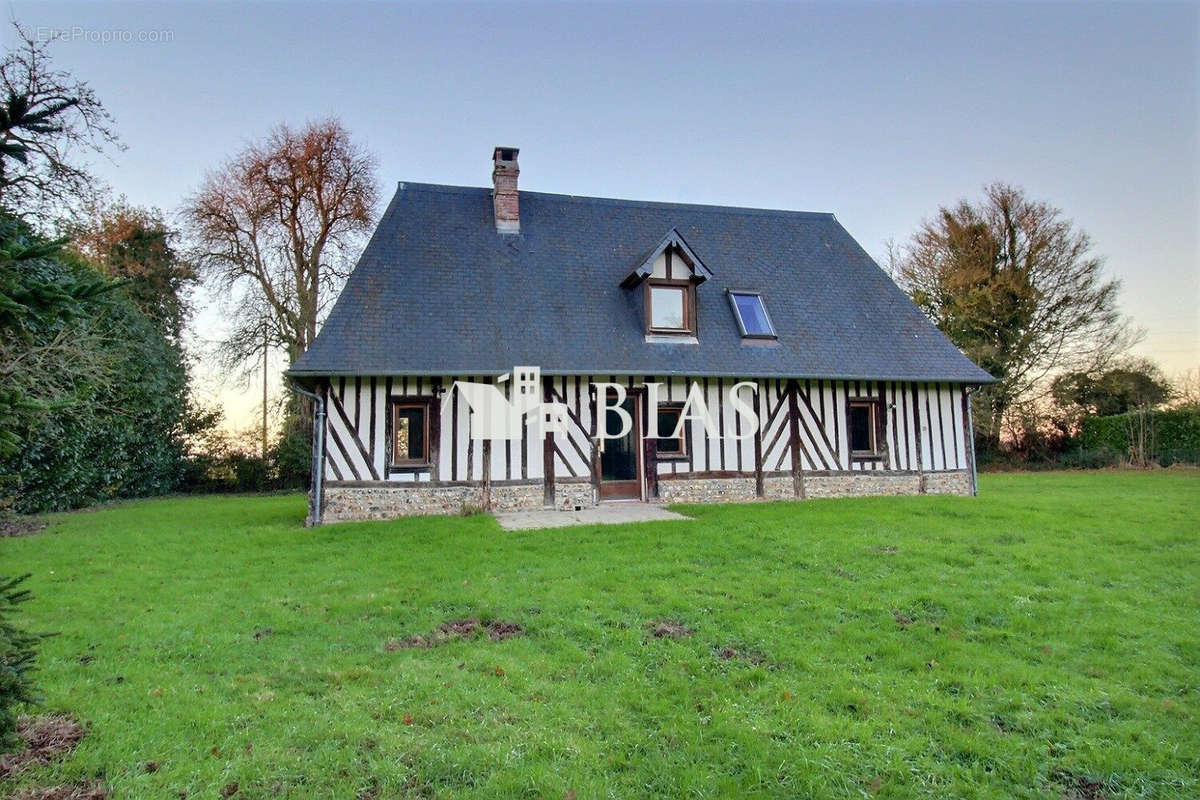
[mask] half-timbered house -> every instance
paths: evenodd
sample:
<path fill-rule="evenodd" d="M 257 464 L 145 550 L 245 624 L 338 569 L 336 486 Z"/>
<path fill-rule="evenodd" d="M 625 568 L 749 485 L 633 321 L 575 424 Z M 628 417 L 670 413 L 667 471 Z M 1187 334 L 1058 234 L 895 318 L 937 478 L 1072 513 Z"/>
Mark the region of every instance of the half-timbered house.
<path fill-rule="evenodd" d="M 484 509 L 578 508 L 616 499 L 663 502 L 738 501 L 844 495 L 975 492 L 968 396 L 972 388 L 992 380 L 937 330 L 830 214 L 605 199 L 518 191 L 517 149 L 495 148 L 492 188 L 401 183 L 317 338 L 288 373 L 293 386 L 316 396 L 314 517 L 326 521 Z M 512 403 L 522 391 L 566 409 L 555 431 L 544 414 L 530 413 L 514 438 L 479 438 L 461 383 L 492 384 Z M 627 389 L 623 405 L 633 423 L 625 436 L 604 439 L 601 433 L 616 430 L 613 389 L 599 384 L 620 384 Z M 684 406 L 692 392 L 704 399 L 711 425 Z M 737 395 L 755 411 L 756 425 L 734 407 L 734 385 L 745 382 Z M 523 385 L 511 376 L 516 367 L 537 367 L 536 383 Z"/>

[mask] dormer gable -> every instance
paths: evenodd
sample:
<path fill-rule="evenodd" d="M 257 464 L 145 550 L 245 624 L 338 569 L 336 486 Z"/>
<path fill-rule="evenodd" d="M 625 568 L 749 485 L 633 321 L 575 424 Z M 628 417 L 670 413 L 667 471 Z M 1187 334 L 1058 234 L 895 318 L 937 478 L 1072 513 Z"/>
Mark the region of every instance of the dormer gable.
<path fill-rule="evenodd" d="M 687 280 L 694 284 L 699 284 L 712 277 L 712 273 L 691 248 L 675 228 L 672 228 L 637 266 L 624 279 L 621 284 L 622 288 L 631 289 L 651 277 L 666 280 Z"/>

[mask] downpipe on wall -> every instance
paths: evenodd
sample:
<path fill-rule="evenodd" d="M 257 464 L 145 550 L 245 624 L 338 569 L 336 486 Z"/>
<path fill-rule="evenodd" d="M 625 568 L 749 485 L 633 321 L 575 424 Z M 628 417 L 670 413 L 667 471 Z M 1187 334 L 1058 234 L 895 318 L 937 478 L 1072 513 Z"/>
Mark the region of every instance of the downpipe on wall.
<path fill-rule="evenodd" d="M 975 439 L 973 419 L 973 409 L 971 401 L 971 395 L 981 387 L 978 386 L 968 388 L 966 392 L 967 428 L 967 444 L 970 449 L 971 487 L 971 492 L 972 496 L 978 496 L 978 479 L 976 458 Z"/>
<path fill-rule="evenodd" d="M 301 387 L 289 379 L 287 385 L 292 391 L 312 399 L 315 407 L 312 450 L 313 454 L 313 492 L 311 506 L 312 526 L 321 525 L 322 509 L 323 466 L 324 460 L 323 447 L 324 437 L 321 435 L 324 429 L 325 415 L 325 405 L 324 398 Z"/>

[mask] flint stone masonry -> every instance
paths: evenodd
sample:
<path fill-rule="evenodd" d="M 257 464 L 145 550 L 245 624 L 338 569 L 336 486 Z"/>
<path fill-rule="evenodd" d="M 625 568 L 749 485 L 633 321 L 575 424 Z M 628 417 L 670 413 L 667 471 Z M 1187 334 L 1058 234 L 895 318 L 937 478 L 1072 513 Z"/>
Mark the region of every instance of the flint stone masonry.
<path fill-rule="evenodd" d="M 560 480 L 555 483 L 555 507 L 560 510 L 573 510 L 577 507 L 583 508 L 595 506 L 597 502 L 595 490 L 591 482 L 568 482 Z M 542 498 L 539 494 L 539 508 Z M 541 491 L 539 483 L 539 492 Z"/>
<path fill-rule="evenodd" d="M 324 493 L 323 522 L 363 520 L 378 520 L 417 515 L 454 515 L 486 506 L 482 484 L 466 484 L 459 486 L 428 486 L 417 483 L 406 484 L 389 483 L 376 485 L 348 485 L 326 484 Z M 544 508 L 544 489 L 540 481 L 524 484 L 492 485 L 490 510 L 501 512 L 540 510 Z M 590 482 L 561 482 L 556 483 L 555 508 L 563 510 L 596 506 L 595 490 Z"/>
<path fill-rule="evenodd" d="M 660 480 L 659 485 L 659 501 L 663 503 L 688 503 L 751 502 L 757 500 L 754 476 L 745 477 Z"/>
<path fill-rule="evenodd" d="M 790 475 L 785 477 L 775 476 L 764 476 L 764 500 L 790 500 L 795 499 L 792 479 Z"/>
<path fill-rule="evenodd" d="M 465 508 L 482 506 L 482 490 L 477 486 L 401 487 L 392 484 L 376 486 L 325 486 L 322 517 L 323 522 L 388 519 L 405 516 L 428 514 L 452 515 L 462 513 Z"/>
<path fill-rule="evenodd" d="M 538 482 L 524 485 L 512 485 L 492 486 L 491 491 L 491 510 L 503 512 L 539 509 L 543 507 L 543 499 L 544 495 L 542 484 Z M 482 487 L 476 487 L 477 498 L 473 504 L 483 508 L 484 502 Z"/>
<path fill-rule="evenodd" d="M 927 473 L 925 477 L 926 485 L 926 492 L 930 494 L 948 494 L 971 495 L 971 474 L 966 471 L 943 472 Z"/>
<path fill-rule="evenodd" d="M 805 476 L 805 489 L 808 498 L 874 496 L 920 495 L 921 476 L 916 473 L 867 472 L 846 472 Z M 925 490 L 926 494 L 970 494 L 970 475 L 967 471 L 924 472 Z M 786 490 L 790 495 L 790 482 Z"/>
<path fill-rule="evenodd" d="M 325 485 L 323 522 L 389 519 L 413 515 L 453 515 L 484 507 L 484 488 L 477 484 L 427 486 L 419 483 L 403 484 L 390 483 L 375 485 Z M 868 472 L 806 474 L 804 480 L 807 497 L 812 498 L 919 494 L 922 476 L 912 473 Z M 699 478 L 676 478 L 659 481 L 659 503 L 751 502 L 756 500 L 754 476 Z M 529 511 L 545 509 L 543 487 L 540 481 L 520 484 L 492 485 L 490 510 L 500 512 Z M 558 481 L 555 487 L 555 509 L 568 511 L 597 505 L 594 487 L 589 481 Z M 970 474 L 966 471 L 929 472 L 923 475 L 927 494 L 970 495 Z M 764 500 L 794 500 L 792 478 L 788 476 L 764 476 Z"/>

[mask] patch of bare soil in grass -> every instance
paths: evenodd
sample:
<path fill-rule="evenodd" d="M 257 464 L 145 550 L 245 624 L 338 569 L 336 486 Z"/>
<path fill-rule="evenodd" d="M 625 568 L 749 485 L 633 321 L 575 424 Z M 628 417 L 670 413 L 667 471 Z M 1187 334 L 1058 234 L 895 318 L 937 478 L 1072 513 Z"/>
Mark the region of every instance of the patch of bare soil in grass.
<path fill-rule="evenodd" d="M 1062 790 L 1061 797 L 1065 800 L 1104 800 L 1108 797 L 1103 791 L 1103 782 L 1086 776 L 1073 773 L 1066 770 L 1059 769 L 1052 772 L 1050 777 Z"/>
<path fill-rule="evenodd" d="M 506 620 L 495 620 L 485 623 L 476 617 L 442 622 L 435 631 L 425 635 L 419 634 L 397 639 L 388 640 L 384 645 L 384 649 L 389 652 L 404 649 L 424 649 L 434 647 L 456 639 L 473 638 L 485 632 L 491 641 L 500 641 L 525 635 L 525 629 L 518 623 Z"/>
<path fill-rule="evenodd" d="M 494 641 L 498 641 L 518 637 L 524 635 L 524 629 L 520 624 L 509 621 L 492 621 L 487 627 L 489 638 Z"/>
<path fill-rule="evenodd" d="M 18 516 L 4 517 L 0 515 L 0 538 L 22 536 L 32 534 L 45 529 L 48 525 L 47 521 L 38 517 Z"/>
<path fill-rule="evenodd" d="M 654 637 L 657 638 L 681 639 L 691 637 L 695 632 L 683 623 L 676 620 L 660 620 L 650 622 L 647 626 Z"/>
<path fill-rule="evenodd" d="M 726 661 L 740 661 L 754 665 L 762 665 L 768 660 L 764 654 L 756 650 L 750 648 L 730 646 L 718 646 L 714 648 L 714 654 L 719 660 Z"/>
<path fill-rule="evenodd" d="M 392 639 L 387 641 L 384 645 L 384 650 L 390 652 L 402 649 L 423 649 L 433 646 L 434 642 L 423 636 L 419 635 L 415 635 L 399 639 Z"/>
<path fill-rule="evenodd" d="M 445 635 L 452 637 L 466 637 L 474 635 L 481 627 L 481 623 L 479 619 L 473 618 L 465 619 L 453 620 L 445 622 L 438 626 L 438 630 Z"/>
<path fill-rule="evenodd" d="M 89 781 L 67 784 L 62 784 L 48 787 L 42 786 L 27 787 L 12 796 L 12 800 L 106 800 L 110 795 L 108 789 L 101 781 Z"/>
<path fill-rule="evenodd" d="M 33 717 L 23 715 L 18 721 L 17 733 L 24 746 L 18 752 L 0 755 L 0 779 L 16 775 L 29 767 L 45 765 L 70 753 L 87 733 L 87 729 L 73 716 L 65 714 L 50 714 Z"/>

